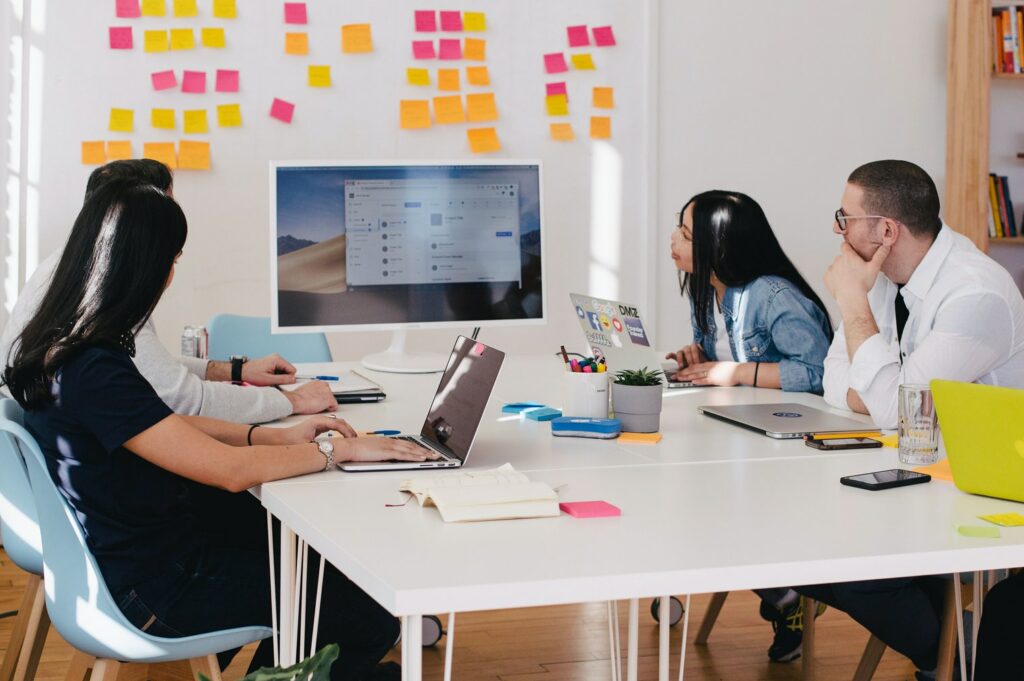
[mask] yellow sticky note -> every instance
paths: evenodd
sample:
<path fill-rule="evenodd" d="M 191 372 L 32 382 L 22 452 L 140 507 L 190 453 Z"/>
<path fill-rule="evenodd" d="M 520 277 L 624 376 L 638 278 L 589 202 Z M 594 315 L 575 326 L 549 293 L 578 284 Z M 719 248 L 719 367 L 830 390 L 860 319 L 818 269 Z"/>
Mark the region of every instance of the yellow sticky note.
<path fill-rule="evenodd" d="M 460 91 L 460 74 L 459 69 L 438 69 L 438 89 L 444 91 Z"/>
<path fill-rule="evenodd" d="M 611 109 L 614 108 L 614 89 L 611 87 L 593 87 L 593 108 Z"/>
<path fill-rule="evenodd" d="M 1001 533 L 997 527 L 979 526 L 957 524 L 953 526 L 960 535 L 971 538 L 1001 538 Z"/>
<path fill-rule="evenodd" d="M 611 118 L 602 116 L 592 116 L 590 123 L 590 137 L 593 139 L 610 139 L 612 135 L 611 130 Z"/>
<path fill-rule="evenodd" d="M 176 129 L 176 119 L 174 109 L 161 109 L 151 109 L 151 123 L 154 128 L 163 129 Z"/>
<path fill-rule="evenodd" d="M 179 144 L 178 155 L 178 167 L 182 169 L 207 170 L 210 168 L 210 143 L 204 142 L 181 140 Z"/>
<path fill-rule="evenodd" d="M 208 129 L 207 111 L 203 108 L 198 110 L 184 110 L 184 131 L 186 134 L 207 133 Z"/>
<path fill-rule="evenodd" d="M 571 60 L 574 68 L 578 70 L 594 70 L 596 67 L 593 61 L 591 54 L 587 53 L 583 53 L 581 54 L 575 54 L 571 55 Z"/>
<path fill-rule="evenodd" d="M 558 94 L 554 95 L 546 95 L 546 104 L 547 114 L 551 116 L 557 116 L 568 115 L 568 100 L 566 95 L 562 94 Z"/>
<path fill-rule="evenodd" d="M 465 38 L 463 48 L 463 58 L 469 60 L 478 61 L 482 61 L 486 60 L 486 41 L 481 39 L 469 38 Z"/>
<path fill-rule="evenodd" d="M 168 49 L 168 32 L 165 30 L 144 30 L 144 52 L 166 52 Z"/>
<path fill-rule="evenodd" d="M 170 46 L 172 50 L 189 50 L 195 48 L 195 41 L 193 29 L 189 28 L 186 29 L 179 28 L 175 29 L 170 29 Z"/>
<path fill-rule="evenodd" d="M 304 55 L 308 54 L 309 48 L 308 37 L 307 33 L 302 32 L 300 33 L 285 33 L 285 53 L 291 55 Z"/>
<path fill-rule="evenodd" d="M 482 12 L 463 12 L 463 31 L 486 31 L 486 15 Z"/>
<path fill-rule="evenodd" d="M 175 17 L 194 17 L 198 15 L 197 0 L 173 0 L 173 12 Z"/>
<path fill-rule="evenodd" d="M 894 448 L 898 448 L 898 433 L 887 435 L 868 436 L 882 443 L 883 447 Z"/>
<path fill-rule="evenodd" d="M 462 123 L 466 121 L 466 115 L 463 106 L 462 97 L 458 95 L 452 96 L 435 97 L 433 100 L 434 110 L 434 117 L 438 124 L 447 124 Z"/>
<path fill-rule="evenodd" d="M 83 141 L 81 145 L 81 162 L 85 165 L 101 165 L 106 163 L 106 153 L 103 141 Z"/>
<path fill-rule="evenodd" d="M 159 17 L 166 16 L 166 0 L 142 0 L 141 5 L 141 16 L 154 16 Z"/>
<path fill-rule="evenodd" d="M 107 160 L 109 161 L 130 159 L 132 156 L 131 145 L 131 141 L 122 141 L 108 141 L 106 151 Z"/>
<path fill-rule="evenodd" d="M 467 104 L 468 120 L 471 122 L 485 122 L 498 120 L 498 113 L 493 93 L 483 93 L 479 94 L 470 94 L 466 96 Z"/>
<path fill-rule="evenodd" d="M 217 18 L 236 18 L 237 16 L 236 0 L 213 0 L 213 16 Z"/>
<path fill-rule="evenodd" d="M 226 104 L 217 106 L 217 111 L 218 125 L 221 127 L 238 127 L 242 125 L 242 118 L 239 104 Z"/>
<path fill-rule="evenodd" d="M 350 24 L 341 27 L 342 52 L 348 54 L 373 52 L 373 48 L 371 24 Z"/>
<path fill-rule="evenodd" d="M 471 66 L 466 68 L 466 75 L 467 81 L 470 85 L 483 86 L 490 85 L 489 71 L 487 66 Z"/>
<path fill-rule="evenodd" d="M 325 88 L 331 86 L 331 70 L 329 65 L 310 65 L 308 68 L 308 85 L 311 87 Z"/>
<path fill-rule="evenodd" d="M 467 136 L 472 153 L 488 153 L 500 151 L 501 147 L 495 128 L 491 127 L 487 128 L 471 129 L 467 130 Z"/>
<path fill-rule="evenodd" d="M 424 68 L 407 68 L 407 81 L 409 85 L 424 86 L 429 86 L 431 82 L 429 70 Z"/>
<path fill-rule="evenodd" d="M 158 143 L 144 143 L 143 148 L 143 158 L 155 160 L 165 164 L 169 168 L 173 169 L 177 167 L 177 158 L 175 150 L 175 145 L 171 142 L 160 142 Z"/>
<path fill-rule="evenodd" d="M 933 479 L 942 480 L 953 482 L 953 478 L 948 459 L 941 459 L 934 464 L 919 467 L 912 469 L 916 472 L 923 473 L 930 475 Z"/>
<path fill-rule="evenodd" d="M 226 44 L 225 33 L 223 28 L 215 27 L 201 28 L 201 42 L 204 47 L 211 48 L 224 48 Z"/>
<path fill-rule="evenodd" d="M 553 140 L 560 141 L 571 141 L 575 139 L 575 135 L 571 123 L 552 123 L 550 126 L 550 135 Z"/>
<path fill-rule="evenodd" d="M 133 129 L 133 118 L 134 112 L 130 109 L 111 108 L 110 112 L 109 123 L 109 130 L 119 132 L 131 132 Z"/>
<path fill-rule="evenodd" d="M 653 433 L 622 432 L 617 440 L 620 442 L 624 442 L 650 444 L 655 444 L 662 440 L 662 434 L 657 432 Z"/>
<path fill-rule="evenodd" d="M 403 129 L 419 129 L 431 127 L 430 107 L 428 100 L 401 100 L 400 105 L 400 127 Z"/>
<path fill-rule="evenodd" d="M 994 514 L 978 516 L 979 518 L 998 525 L 1010 527 L 1024 526 L 1024 515 L 1014 512 L 1008 513 Z"/>

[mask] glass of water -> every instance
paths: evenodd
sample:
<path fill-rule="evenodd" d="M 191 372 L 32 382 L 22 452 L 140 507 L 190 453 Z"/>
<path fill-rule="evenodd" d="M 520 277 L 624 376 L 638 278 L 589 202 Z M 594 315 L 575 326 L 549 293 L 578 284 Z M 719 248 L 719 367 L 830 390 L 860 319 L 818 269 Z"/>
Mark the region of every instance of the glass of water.
<path fill-rule="evenodd" d="M 905 384 L 899 386 L 898 401 L 898 435 L 899 459 L 901 463 L 915 465 L 928 465 L 936 462 L 938 458 L 938 427 L 932 394 L 928 384 Z"/>

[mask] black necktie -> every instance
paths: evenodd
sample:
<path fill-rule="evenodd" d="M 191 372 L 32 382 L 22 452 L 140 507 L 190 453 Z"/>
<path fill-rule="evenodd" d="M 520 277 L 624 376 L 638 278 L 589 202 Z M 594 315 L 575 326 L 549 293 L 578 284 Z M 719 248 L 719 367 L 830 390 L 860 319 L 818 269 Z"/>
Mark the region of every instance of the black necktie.
<path fill-rule="evenodd" d="M 900 342 L 907 321 L 909 316 L 909 312 L 904 299 L 901 293 L 903 286 L 898 284 L 897 294 L 895 298 L 895 312 L 898 342 Z"/>

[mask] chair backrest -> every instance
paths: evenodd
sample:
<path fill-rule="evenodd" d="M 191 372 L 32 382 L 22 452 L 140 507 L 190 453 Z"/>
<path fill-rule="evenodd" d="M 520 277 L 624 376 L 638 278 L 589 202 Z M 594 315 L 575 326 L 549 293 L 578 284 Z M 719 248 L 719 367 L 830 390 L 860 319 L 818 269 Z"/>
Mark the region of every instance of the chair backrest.
<path fill-rule="evenodd" d="M 270 317 L 251 317 L 229 314 L 217 314 L 208 322 L 209 344 L 208 355 L 210 359 L 227 360 L 232 355 L 245 355 L 251 358 L 261 357 L 276 352 L 288 361 L 308 363 L 333 361 L 325 335 L 320 333 L 271 334 Z"/>
<path fill-rule="evenodd" d="M 42 545 L 36 509 L 25 461 L 14 436 L 7 432 L 0 432 L 0 531 L 3 537 L 5 550 L 13 562 L 23 570 L 41 576 L 43 569 Z M 19 425 L 23 425 L 23 413 L 19 405 L 12 399 L 3 399 L 0 403 L 0 419 L 10 421 Z"/>

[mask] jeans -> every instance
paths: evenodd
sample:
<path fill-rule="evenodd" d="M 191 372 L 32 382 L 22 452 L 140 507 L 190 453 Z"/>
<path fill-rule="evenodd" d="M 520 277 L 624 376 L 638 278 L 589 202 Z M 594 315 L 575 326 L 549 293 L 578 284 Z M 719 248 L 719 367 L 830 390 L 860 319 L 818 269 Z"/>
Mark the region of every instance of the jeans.
<path fill-rule="evenodd" d="M 1007 679 L 1024 677 L 1024 651 L 1021 646 L 1024 636 L 1024 571 L 996 585 L 985 598 L 976 651 L 975 681 L 1000 681 Z"/>

